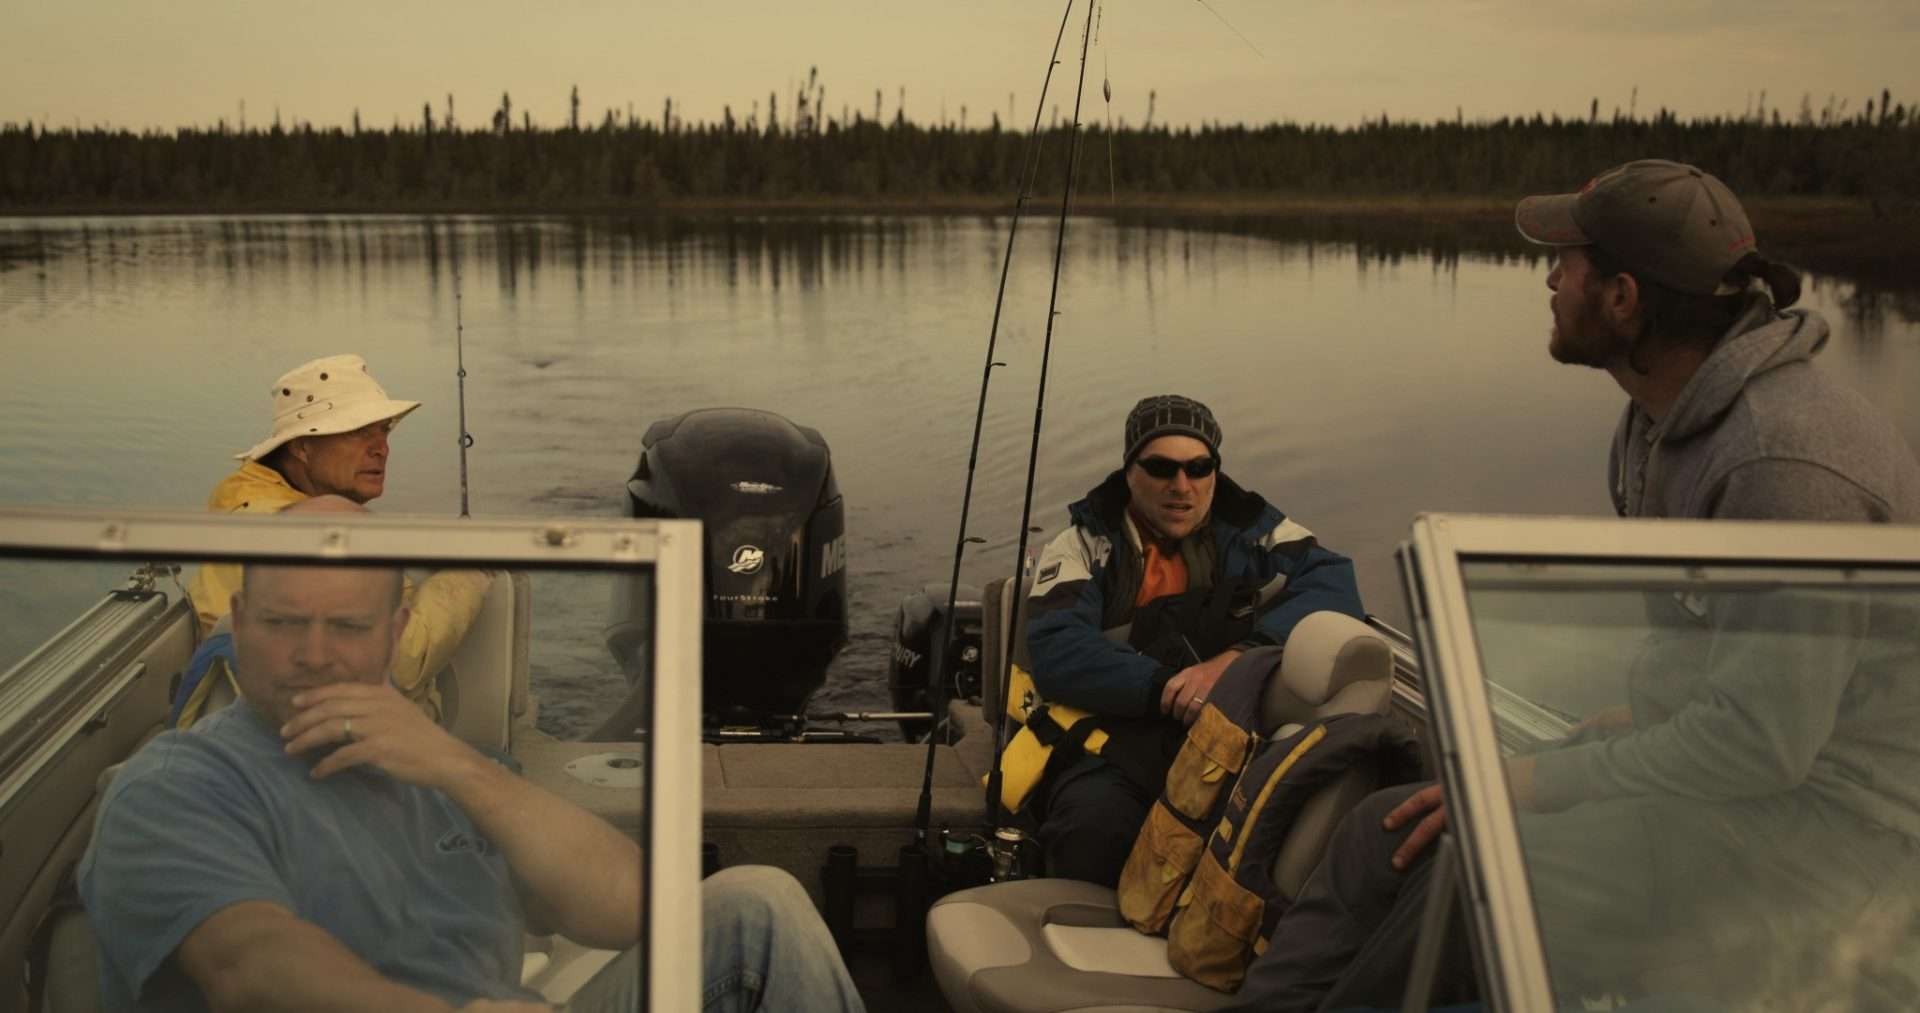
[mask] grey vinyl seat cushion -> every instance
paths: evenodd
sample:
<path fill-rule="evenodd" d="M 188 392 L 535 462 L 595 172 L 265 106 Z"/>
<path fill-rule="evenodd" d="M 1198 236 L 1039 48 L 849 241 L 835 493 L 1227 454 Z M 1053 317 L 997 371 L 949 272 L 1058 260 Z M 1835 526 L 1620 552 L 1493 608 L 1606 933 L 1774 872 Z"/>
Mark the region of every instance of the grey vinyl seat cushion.
<path fill-rule="evenodd" d="M 96 942 L 85 912 L 77 906 L 60 906 L 50 914 L 44 929 L 47 934 L 46 965 L 44 971 L 43 1009 L 51 1013 L 98 1013 L 102 1008 L 98 991 L 98 955 Z M 125 765 L 125 760 L 104 767 L 95 780 L 95 796 L 102 795 Z"/>
<path fill-rule="evenodd" d="M 951 894 L 933 906 L 926 921 L 930 963 L 943 994 L 959 1013 L 1120 1013 L 1124 1011 L 1204 1011 L 1224 1007 L 1233 997 L 1181 977 L 1168 963 L 1165 938 L 1138 934 L 1121 918 L 1114 889 L 1079 881 L 1040 879 L 988 885 Z M 1262 706 L 1269 727 L 1298 724 L 1338 714 L 1385 713 L 1391 701 L 1392 653 L 1386 642 L 1358 620 L 1323 611 L 1304 618 L 1289 639 Z M 1294 897 L 1321 856 L 1336 822 L 1377 786 L 1367 773 L 1352 771 L 1317 792 L 1296 821 L 1274 863 L 1275 881 L 1288 898 Z M 988 608 L 989 626 L 1008 614 Z"/>
<path fill-rule="evenodd" d="M 1012 577 L 989 582 L 982 594 L 982 713 L 990 722 L 1003 713 L 1004 707 L 1000 699 L 999 676 L 1009 653 L 1012 663 L 1027 671 L 1032 671 L 1026 648 L 1024 624 L 1026 592 L 1031 588 L 1031 578 L 1025 579 L 1018 593 L 1014 591 Z"/>
<path fill-rule="evenodd" d="M 67 910 L 55 916 L 49 930 L 45 987 L 45 1009 L 53 1013 L 98 1013 L 102 1008 L 98 990 L 97 949 L 90 926 L 82 912 L 76 908 Z"/>

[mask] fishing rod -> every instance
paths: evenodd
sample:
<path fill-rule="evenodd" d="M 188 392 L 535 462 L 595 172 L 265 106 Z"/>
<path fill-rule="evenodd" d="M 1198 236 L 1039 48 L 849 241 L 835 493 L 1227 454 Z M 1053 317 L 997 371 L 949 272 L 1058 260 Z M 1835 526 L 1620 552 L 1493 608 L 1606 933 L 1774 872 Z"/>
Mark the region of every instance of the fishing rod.
<path fill-rule="evenodd" d="M 1098 0 L 1090 0 L 1083 40 L 1066 174 L 1058 222 L 1047 319 L 1044 335 L 1022 511 L 1015 557 L 1013 584 L 1016 593 L 1022 593 L 1038 451 L 1043 422 L 1046 387 L 1054 325 L 1058 315 L 1057 300 L 1066 231 L 1080 146 L 1080 121 L 1088 51 Z M 987 788 L 991 825 L 998 828 L 1004 817 L 1001 796 L 1003 777 L 1002 753 L 1005 745 L 1005 721 L 995 721 L 995 757 Z M 1003 652 L 997 698 L 1004 702 L 1009 689 L 1011 667 L 1010 652 Z"/>
<path fill-rule="evenodd" d="M 949 657 L 958 625 L 954 617 L 965 546 L 985 540 L 966 535 L 986 405 L 993 369 L 1006 365 L 994 357 L 1017 231 L 1039 166 L 1041 146 L 1040 124 L 1054 68 L 1058 65 L 1059 51 L 1075 0 L 1068 0 L 1050 57 L 1034 116 L 1034 124 L 1023 146 L 1024 169 L 1011 220 L 985 356 L 968 461 L 955 552 L 945 612 L 947 622 L 938 657 Z M 929 730 L 922 789 L 916 812 L 915 829 L 917 842 L 925 842 L 931 821 L 931 793 L 938 737 Z M 929 688 L 929 705 L 936 722 L 944 707 L 945 683 L 937 680 Z"/>
<path fill-rule="evenodd" d="M 467 372 L 464 367 L 463 342 L 463 325 L 461 291 L 461 278 L 457 246 L 452 256 L 453 289 L 456 317 L 457 395 L 459 433 L 460 517 L 469 518 L 468 449 L 475 443 L 467 428 L 464 389 Z"/>

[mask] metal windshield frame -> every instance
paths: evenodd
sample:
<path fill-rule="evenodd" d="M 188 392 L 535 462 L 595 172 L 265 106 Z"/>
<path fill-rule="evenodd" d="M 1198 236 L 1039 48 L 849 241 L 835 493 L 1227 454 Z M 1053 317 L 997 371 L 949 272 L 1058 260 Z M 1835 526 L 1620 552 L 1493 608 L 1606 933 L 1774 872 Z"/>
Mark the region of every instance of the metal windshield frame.
<path fill-rule="evenodd" d="M 1920 526 L 1739 521 L 1665 520 L 1448 514 L 1422 514 L 1396 553 L 1420 655 L 1429 734 L 1447 796 L 1450 831 L 1459 842 L 1462 888 L 1486 1000 L 1491 1009 L 1525 1011 L 1554 1008 L 1550 981 L 1502 760 L 1501 731 L 1495 727 L 1497 687 L 1487 683 L 1474 630 L 1464 571 L 1466 564 L 1489 561 L 1612 564 L 1664 564 L 1690 567 L 1688 577 L 1706 583 L 1750 577 L 1762 566 L 1769 581 L 1791 581 L 1796 571 L 1830 580 L 1836 572 L 1863 582 L 1889 576 L 1906 583 L 1920 563 Z"/>
<path fill-rule="evenodd" d="M 637 571 L 652 567 L 654 660 L 647 754 L 645 977 L 649 1009 L 696 1009 L 702 994 L 700 904 L 701 765 L 700 761 L 701 649 L 704 600 L 701 522 L 696 520 L 466 519 L 351 514 L 261 515 L 114 509 L 0 507 L 0 555 L 8 557 L 102 561 L 270 559 L 292 563 L 352 563 L 509 569 Z"/>

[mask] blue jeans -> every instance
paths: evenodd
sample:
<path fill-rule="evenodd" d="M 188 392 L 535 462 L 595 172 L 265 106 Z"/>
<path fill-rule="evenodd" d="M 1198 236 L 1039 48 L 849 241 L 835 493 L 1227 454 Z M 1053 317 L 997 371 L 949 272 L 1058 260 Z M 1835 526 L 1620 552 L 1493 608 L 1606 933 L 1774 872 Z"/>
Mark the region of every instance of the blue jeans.
<path fill-rule="evenodd" d="M 801 885 L 784 871 L 764 866 L 743 866 L 725 869 L 703 882 L 702 905 L 703 1010 L 709 1013 L 767 1013 L 827 1011 L 863 1013 L 864 1006 L 827 929 Z M 639 989 L 640 950 L 636 946 L 621 955 L 581 988 L 567 1008 L 572 1013 L 626 1013 L 644 1008 Z"/>

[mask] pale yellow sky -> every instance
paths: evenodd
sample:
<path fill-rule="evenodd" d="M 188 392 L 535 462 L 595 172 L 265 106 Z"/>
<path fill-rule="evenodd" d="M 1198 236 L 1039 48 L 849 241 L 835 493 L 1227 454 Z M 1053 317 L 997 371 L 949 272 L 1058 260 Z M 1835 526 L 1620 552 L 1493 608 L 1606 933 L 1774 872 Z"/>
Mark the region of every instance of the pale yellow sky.
<path fill-rule="evenodd" d="M 794 85 L 818 66 L 831 116 L 850 105 L 871 116 L 877 88 L 890 119 L 904 87 L 909 119 L 984 122 L 992 111 L 1028 123 L 1064 3 L 1021 0 L 799 2 L 758 0 L 660 2 L 466 0 L 458 5 L 366 0 L 303 3 L 224 0 L 7 0 L 5 60 L 0 61 L 0 120 L 163 127 L 237 120 L 243 102 L 251 125 L 282 119 L 345 125 L 357 108 L 366 124 L 417 123 L 424 101 L 440 116 L 451 92 L 462 123 L 484 124 L 506 90 L 543 125 L 565 121 L 569 88 L 579 85 L 585 118 L 597 120 L 609 106 L 657 121 L 667 95 L 688 119 L 716 119 L 729 102 L 740 117 L 776 89 L 787 106 Z M 1086 115 L 1105 118 L 1099 81 L 1111 79 L 1114 118 L 1139 123 L 1155 90 L 1158 121 L 1178 124 L 1290 120 L 1348 125 L 1362 118 L 1485 118 L 1541 112 L 1583 116 L 1596 97 L 1604 115 L 1628 104 L 1637 85 L 1640 113 L 1666 106 L 1685 116 L 1744 112 L 1764 88 L 1768 104 L 1793 117 L 1808 94 L 1816 111 L 1838 95 L 1852 112 L 1887 87 L 1898 103 L 1920 101 L 1920 3 L 1913 0 L 1523 2 L 1519 0 L 1207 0 L 1251 45 L 1195 0 L 1107 0 L 1089 74 Z M 1064 117 L 1071 111 L 1080 6 L 1053 91 Z"/>

